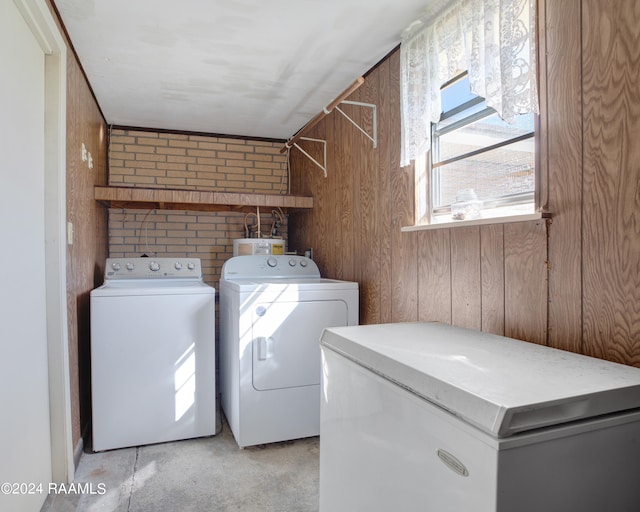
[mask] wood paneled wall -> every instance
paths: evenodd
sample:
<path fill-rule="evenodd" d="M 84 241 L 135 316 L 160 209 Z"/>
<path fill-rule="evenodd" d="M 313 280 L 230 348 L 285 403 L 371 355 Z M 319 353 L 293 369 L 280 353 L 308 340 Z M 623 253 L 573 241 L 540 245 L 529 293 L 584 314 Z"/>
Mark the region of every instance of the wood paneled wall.
<path fill-rule="evenodd" d="M 546 179 L 544 194 L 553 217 L 549 242 L 550 279 L 549 284 L 549 345 L 577 352 L 582 352 L 582 252 L 581 240 L 582 218 L 581 209 L 582 187 L 582 119 L 581 48 L 581 0 L 570 0 L 560 2 L 548 1 L 544 5 L 544 22 L 541 27 L 541 47 L 539 55 L 547 55 L 540 63 L 542 111 L 550 114 L 542 116 L 540 138 L 541 154 L 541 170 Z"/>
<path fill-rule="evenodd" d="M 365 84 L 348 99 L 377 104 L 379 145 L 377 149 L 337 112 L 329 115 L 308 136 L 327 140 L 328 178 L 295 148 L 291 150 L 291 193 L 315 195 L 315 209 L 290 216 L 289 247 L 301 251 L 311 246 L 324 276 L 360 282 L 360 323 L 437 320 L 640 366 L 640 179 L 639 136 L 640 128 L 640 47 L 632 42 L 640 38 L 640 6 L 634 1 L 565 0 L 558 2 L 540 0 L 540 169 L 543 202 L 553 214 L 552 220 L 473 227 L 463 227 L 404 233 L 399 228 L 412 223 L 415 189 L 413 168 L 399 168 L 399 52 L 394 52 L 366 76 Z M 357 120 L 371 130 L 371 120 L 365 110 L 343 105 Z M 313 155 L 314 144 L 302 141 Z"/>
<path fill-rule="evenodd" d="M 623 361 L 640 366 L 640 44 L 640 3 L 635 0 L 612 0 L 608 2 L 585 0 L 583 4 L 582 56 L 583 84 L 583 230 L 583 342 L 585 351 L 593 356 Z"/>
<path fill-rule="evenodd" d="M 76 447 L 90 419 L 90 291 L 102 283 L 107 252 L 107 210 L 93 199 L 94 185 L 107 185 L 107 126 L 87 84 L 79 65 L 72 52 L 68 52 L 67 69 L 67 218 L 73 225 L 73 244 L 67 246 L 67 283 L 70 379 L 73 434 L 73 442 Z M 89 169 L 88 162 L 82 160 L 82 143 L 92 156 L 93 168 Z"/>
<path fill-rule="evenodd" d="M 315 195 L 314 211 L 290 215 L 289 246 L 301 251 L 310 246 L 324 276 L 359 281 L 361 293 L 360 322 L 365 323 L 435 320 L 512 336 L 542 343 L 546 342 L 547 266 L 547 233 L 545 221 L 486 226 L 462 227 L 408 233 L 401 232 L 401 227 L 412 224 L 414 217 L 414 167 L 399 168 L 400 117 L 399 106 L 399 54 L 397 50 L 367 76 L 364 84 L 348 99 L 377 105 L 379 131 L 377 149 L 338 112 L 328 116 L 310 137 L 327 139 L 328 178 L 296 149 L 291 152 L 292 192 Z M 369 109 L 343 105 L 343 109 L 368 130 L 373 130 Z M 311 144 L 306 148 L 310 152 L 318 148 Z"/>

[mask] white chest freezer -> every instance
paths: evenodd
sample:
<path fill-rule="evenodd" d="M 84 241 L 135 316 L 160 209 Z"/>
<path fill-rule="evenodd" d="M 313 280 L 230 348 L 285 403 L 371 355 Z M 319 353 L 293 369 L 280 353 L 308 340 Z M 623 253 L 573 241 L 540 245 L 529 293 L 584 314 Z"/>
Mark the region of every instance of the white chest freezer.
<path fill-rule="evenodd" d="M 640 510 L 640 369 L 498 336 L 436 323 L 406 323 L 334 328 L 324 330 L 321 342 L 323 361 L 320 443 L 320 512 L 397 511 L 454 512 L 619 512 Z"/>

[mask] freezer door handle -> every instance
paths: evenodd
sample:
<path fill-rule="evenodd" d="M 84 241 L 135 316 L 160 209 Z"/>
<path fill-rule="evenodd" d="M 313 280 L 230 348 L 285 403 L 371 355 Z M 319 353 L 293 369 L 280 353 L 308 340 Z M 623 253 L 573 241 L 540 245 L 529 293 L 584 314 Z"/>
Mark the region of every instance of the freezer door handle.
<path fill-rule="evenodd" d="M 437 454 L 440 460 L 450 469 L 459 475 L 465 477 L 469 475 L 468 471 L 465 465 L 456 457 L 449 452 L 443 449 L 438 449 Z"/>

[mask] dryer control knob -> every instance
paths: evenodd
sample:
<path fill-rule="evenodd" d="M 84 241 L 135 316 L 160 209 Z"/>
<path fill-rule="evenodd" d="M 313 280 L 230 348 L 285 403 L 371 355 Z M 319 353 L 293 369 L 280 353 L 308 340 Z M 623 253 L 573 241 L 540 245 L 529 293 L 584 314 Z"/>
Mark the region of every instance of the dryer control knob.
<path fill-rule="evenodd" d="M 267 260 L 267 265 L 270 267 L 276 267 L 277 265 L 277 259 L 273 257 L 269 257 Z"/>
<path fill-rule="evenodd" d="M 189 262 L 187 266 L 189 270 L 194 270 L 195 268 L 195 264 L 193 262 Z"/>
<path fill-rule="evenodd" d="M 126 265 L 127 270 L 131 271 L 134 270 L 135 266 L 133 263 L 129 262 Z"/>
<path fill-rule="evenodd" d="M 289 265 L 292 267 L 294 267 L 296 264 L 296 260 L 294 259 L 290 259 L 289 261 Z"/>
<path fill-rule="evenodd" d="M 306 267 L 308 264 L 307 260 L 303 259 L 301 259 L 300 262 L 301 267 Z"/>
<path fill-rule="evenodd" d="M 160 270 L 160 266 L 158 262 L 152 261 L 149 266 L 149 269 L 154 272 L 158 271 Z"/>
<path fill-rule="evenodd" d="M 174 264 L 176 270 L 181 270 L 182 268 L 182 263 L 180 262 L 176 262 L 175 265 Z"/>
<path fill-rule="evenodd" d="M 113 270 L 118 271 L 119 271 L 121 267 L 119 263 L 113 263 L 112 266 Z"/>

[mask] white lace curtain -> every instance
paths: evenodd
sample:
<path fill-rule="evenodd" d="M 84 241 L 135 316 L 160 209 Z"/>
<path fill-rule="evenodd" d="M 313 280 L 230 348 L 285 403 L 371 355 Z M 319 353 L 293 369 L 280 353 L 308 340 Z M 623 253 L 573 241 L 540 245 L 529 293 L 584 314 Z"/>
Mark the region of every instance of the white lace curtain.
<path fill-rule="evenodd" d="M 431 122 L 438 122 L 441 112 L 441 86 L 461 71 L 467 70 L 472 92 L 485 98 L 487 105 L 495 109 L 505 121 L 511 122 L 516 114 L 538 112 L 536 77 L 536 47 L 535 40 L 536 0 L 453 0 L 452 4 L 440 15 L 433 19 L 418 20 L 405 30 L 401 43 L 400 79 L 401 83 L 401 166 L 407 165 L 430 148 Z"/>

